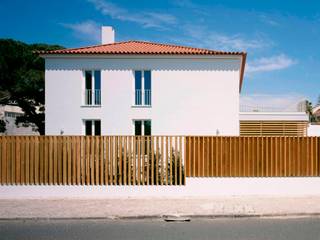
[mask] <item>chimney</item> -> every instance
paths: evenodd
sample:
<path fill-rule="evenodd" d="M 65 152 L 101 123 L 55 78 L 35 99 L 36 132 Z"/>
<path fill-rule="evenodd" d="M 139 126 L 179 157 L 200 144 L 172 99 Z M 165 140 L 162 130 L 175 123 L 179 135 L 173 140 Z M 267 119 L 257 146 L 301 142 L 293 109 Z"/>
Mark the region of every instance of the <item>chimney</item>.
<path fill-rule="evenodd" d="M 102 26 L 101 33 L 101 43 L 103 44 L 107 44 L 114 43 L 115 41 L 115 34 L 114 29 L 110 26 Z"/>

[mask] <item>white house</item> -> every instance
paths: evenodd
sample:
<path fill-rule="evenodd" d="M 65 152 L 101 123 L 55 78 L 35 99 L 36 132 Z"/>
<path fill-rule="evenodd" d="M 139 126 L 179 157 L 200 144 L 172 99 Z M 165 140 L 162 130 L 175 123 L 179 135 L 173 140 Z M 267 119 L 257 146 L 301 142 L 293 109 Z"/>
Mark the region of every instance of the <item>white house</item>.
<path fill-rule="evenodd" d="M 227 52 L 180 46 L 138 41 L 114 42 L 114 30 L 110 27 L 102 27 L 102 45 L 70 49 L 39 52 L 45 58 L 46 108 L 46 135 L 141 135 L 239 135 L 239 96 L 243 79 L 246 57 L 246 52 Z"/>

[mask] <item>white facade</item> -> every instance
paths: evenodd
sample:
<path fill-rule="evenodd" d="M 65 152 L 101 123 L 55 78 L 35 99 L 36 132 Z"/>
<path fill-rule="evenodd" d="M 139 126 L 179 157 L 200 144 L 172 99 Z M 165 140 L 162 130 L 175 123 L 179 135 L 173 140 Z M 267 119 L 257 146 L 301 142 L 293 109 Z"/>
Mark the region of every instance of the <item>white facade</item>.
<path fill-rule="evenodd" d="M 185 56 L 129 55 L 125 56 L 115 55 L 78 56 L 74 55 L 47 55 L 45 76 L 46 90 L 46 135 L 84 135 L 84 119 L 101 119 L 101 135 L 130 135 L 134 134 L 133 120 L 151 120 L 152 135 L 239 135 L 239 83 L 241 56 Z M 152 105 L 144 107 L 134 106 L 134 70 L 151 70 Z M 101 70 L 101 106 L 84 106 L 85 70 Z"/>

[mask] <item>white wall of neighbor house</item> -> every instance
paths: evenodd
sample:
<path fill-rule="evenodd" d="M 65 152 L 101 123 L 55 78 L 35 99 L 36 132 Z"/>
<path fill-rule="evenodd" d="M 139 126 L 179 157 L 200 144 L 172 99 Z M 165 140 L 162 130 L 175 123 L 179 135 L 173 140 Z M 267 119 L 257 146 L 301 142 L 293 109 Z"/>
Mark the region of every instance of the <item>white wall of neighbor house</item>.
<path fill-rule="evenodd" d="M 310 136 L 320 136 L 320 125 L 313 125 L 309 124 L 307 131 L 307 135 Z"/>
<path fill-rule="evenodd" d="M 79 198 L 84 199 L 111 198 L 172 198 L 191 197 L 195 198 L 225 196 L 281 196 L 285 197 L 292 196 L 320 196 L 320 190 L 319 186 L 320 182 L 320 177 L 292 177 L 288 178 L 186 178 L 186 186 L 0 186 L 0 199 L 25 199 L 68 198 Z"/>
<path fill-rule="evenodd" d="M 123 57 L 119 56 L 103 57 L 70 57 L 48 56 L 46 60 L 46 135 L 58 135 L 62 132 L 66 135 L 83 135 L 83 119 L 101 119 L 101 135 L 130 135 L 134 133 L 133 120 L 138 119 L 152 119 L 152 135 L 217 135 L 239 135 L 239 79 L 240 57 L 236 57 L 172 56 L 165 57 L 161 56 L 142 56 Z M 152 70 L 152 107 L 134 107 L 134 70 Z M 83 70 L 101 70 L 101 107 L 89 107 L 83 105 L 84 91 L 84 81 Z"/>
<path fill-rule="evenodd" d="M 247 121 L 305 121 L 309 121 L 309 119 L 308 115 L 304 112 L 240 112 L 240 120 Z"/>

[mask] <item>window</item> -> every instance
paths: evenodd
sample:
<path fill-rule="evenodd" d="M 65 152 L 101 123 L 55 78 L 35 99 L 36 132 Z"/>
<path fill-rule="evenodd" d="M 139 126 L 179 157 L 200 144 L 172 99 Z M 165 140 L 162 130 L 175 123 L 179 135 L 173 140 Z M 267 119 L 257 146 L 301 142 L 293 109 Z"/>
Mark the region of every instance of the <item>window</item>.
<path fill-rule="evenodd" d="M 85 105 L 101 105 L 101 71 L 99 70 L 92 71 L 90 70 L 86 70 L 84 76 L 85 74 L 85 102 L 84 100 Z"/>
<path fill-rule="evenodd" d="M 23 113 L 11 112 L 9 112 L 5 111 L 5 117 L 12 118 L 16 118 L 20 116 L 23 116 Z"/>
<path fill-rule="evenodd" d="M 144 71 L 136 71 L 134 72 L 135 80 L 135 97 L 134 101 L 135 105 L 139 106 L 143 105 L 147 106 L 151 106 L 151 72 L 150 70 L 146 70 Z"/>
<path fill-rule="evenodd" d="M 144 135 L 145 136 L 150 136 L 151 134 L 151 120 L 135 120 L 134 123 L 134 127 L 135 135 L 138 136 Z"/>
<path fill-rule="evenodd" d="M 85 134 L 87 136 L 97 136 L 101 135 L 101 121 L 99 120 L 84 120 Z"/>

